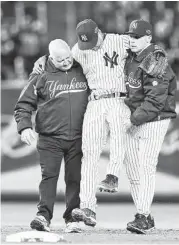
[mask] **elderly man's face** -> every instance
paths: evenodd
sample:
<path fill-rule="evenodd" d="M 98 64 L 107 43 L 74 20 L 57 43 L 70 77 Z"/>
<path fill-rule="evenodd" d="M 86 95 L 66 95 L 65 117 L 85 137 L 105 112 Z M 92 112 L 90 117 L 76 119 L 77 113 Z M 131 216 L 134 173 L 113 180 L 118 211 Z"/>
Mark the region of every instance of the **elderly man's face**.
<path fill-rule="evenodd" d="M 52 61 L 56 68 L 57 68 L 63 71 L 67 71 L 72 67 L 73 63 L 73 59 L 71 51 L 67 50 L 62 50 L 56 55 L 54 55 L 51 57 Z"/>

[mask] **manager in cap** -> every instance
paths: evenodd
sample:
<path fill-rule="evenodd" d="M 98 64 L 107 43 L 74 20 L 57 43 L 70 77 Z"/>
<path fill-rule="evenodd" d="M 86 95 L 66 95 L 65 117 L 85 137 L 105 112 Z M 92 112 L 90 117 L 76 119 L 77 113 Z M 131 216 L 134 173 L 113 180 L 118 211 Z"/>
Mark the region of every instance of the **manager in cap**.
<path fill-rule="evenodd" d="M 124 71 L 125 73 L 125 81 L 128 95 L 125 99 L 125 103 L 129 107 L 131 112 L 130 121 L 131 125 L 127 132 L 127 147 L 126 156 L 131 155 L 131 161 L 125 166 L 131 183 L 131 192 L 136 208 L 137 212 L 133 221 L 127 224 L 127 230 L 128 230 L 134 233 L 145 234 L 155 227 L 154 219 L 151 215 L 151 206 L 154 195 L 155 186 L 156 168 L 158 161 L 158 157 L 171 119 L 176 117 L 175 107 L 176 107 L 175 97 L 176 87 L 176 77 L 168 63 L 165 51 L 161 49 L 151 42 L 152 36 L 152 27 L 147 21 L 141 20 L 135 20 L 130 25 L 129 30 L 126 34 L 130 35 L 130 47 L 131 51 L 127 57 Z M 158 68 L 160 73 L 151 72 L 154 66 L 156 72 Z M 133 158 L 139 159 L 136 161 L 132 161 Z M 162 63 L 160 58 L 157 56 L 162 57 Z"/>
<path fill-rule="evenodd" d="M 141 19 L 142 20 L 136 20 L 132 21 L 129 27 L 129 31 L 124 34 L 126 34 L 130 35 L 130 47 L 131 51 L 136 53 L 141 52 L 141 50 L 145 48 L 151 44 L 152 38 L 152 27 L 150 23 Z"/>

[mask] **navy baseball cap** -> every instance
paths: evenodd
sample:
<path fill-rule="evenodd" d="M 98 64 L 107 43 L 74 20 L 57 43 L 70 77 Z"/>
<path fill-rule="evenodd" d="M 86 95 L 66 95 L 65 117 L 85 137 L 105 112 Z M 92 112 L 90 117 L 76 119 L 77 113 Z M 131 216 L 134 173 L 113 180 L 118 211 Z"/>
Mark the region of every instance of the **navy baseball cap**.
<path fill-rule="evenodd" d="M 148 22 L 141 19 L 137 20 L 132 21 L 129 27 L 129 31 L 124 34 L 127 34 L 132 36 L 136 36 L 141 37 L 147 35 L 152 35 L 152 25 Z"/>
<path fill-rule="evenodd" d="M 77 26 L 76 31 L 78 39 L 78 46 L 80 50 L 86 50 L 91 49 L 95 47 L 98 41 L 98 30 L 99 30 L 97 25 L 93 20 L 89 19 L 85 19 L 84 21 L 80 22 Z"/>

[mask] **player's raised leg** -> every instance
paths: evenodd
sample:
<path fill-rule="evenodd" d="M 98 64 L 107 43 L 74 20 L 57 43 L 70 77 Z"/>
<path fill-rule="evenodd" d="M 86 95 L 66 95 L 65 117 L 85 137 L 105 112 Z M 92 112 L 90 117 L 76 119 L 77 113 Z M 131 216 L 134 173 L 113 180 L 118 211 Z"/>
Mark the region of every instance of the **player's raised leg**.
<path fill-rule="evenodd" d="M 130 111 L 128 107 L 124 104 L 124 102 L 123 98 L 120 98 L 116 99 L 112 99 L 108 100 L 110 110 L 107 118 L 108 118 L 110 130 L 110 161 L 108 165 L 107 166 L 107 172 L 106 179 L 99 183 L 98 187 L 100 191 L 104 191 L 112 193 L 114 193 L 118 191 L 118 181 L 119 171 L 123 163 L 126 147 L 126 138 L 125 121 L 129 119 L 130 115 Z"/>

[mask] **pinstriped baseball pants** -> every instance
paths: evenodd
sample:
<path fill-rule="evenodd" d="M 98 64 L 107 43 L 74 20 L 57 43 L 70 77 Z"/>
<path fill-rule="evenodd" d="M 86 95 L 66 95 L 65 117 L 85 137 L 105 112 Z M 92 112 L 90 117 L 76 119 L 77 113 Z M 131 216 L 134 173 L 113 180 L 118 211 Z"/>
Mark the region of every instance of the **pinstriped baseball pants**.
<path fill-rule="evenodd" d="M 125 104 L 123 98 L 110 98 L 106 99 L 102 99 L 94 101 L 91 101 L 88 103 L 86 112 L 84 116 L 83 128 L 82 141 L 82 149 L 83 153 L 82 164 L 81 176 L 80 199 L 81 202 L 80 207 L 83 208 L 89 208 L 95 212 L 96 202 L 96 193 L 98 169 L 98 164 L 103 147 L 106 143 L 107 137 L 108 132 L 110 132 L 110 165 L 113 166 L 115 172 L 119 172 L 120 167 L 123 163 L 125 154 L 125 140 L 126 136 L 125 129 L 125 121 L 129 120 L 130 114 L 130 110 Z"/>
<path fill-rule="evenodd" d="M 126 134 L 126 141 L 127 145 L 124 163 L 126 168 L 127 175 L 130 182 L 131 194 L 136 207 L 138 213 L 146 215 L 150 214 L 150 210 L 154 195 L 155 186 L 155 182 L 156 168 L 158 161 L 158 157 L 170 122 L 170 119 L 160 120 L 162 121 L 150 122 L 145 124 L 137 127 L 137 129 L 134 135 Z"/>

